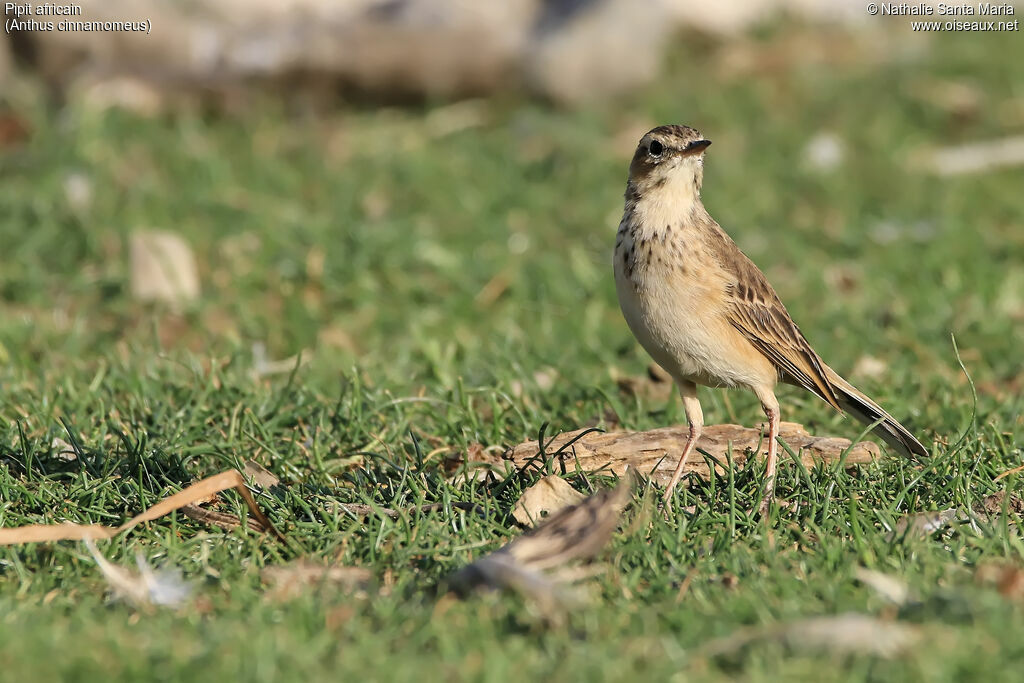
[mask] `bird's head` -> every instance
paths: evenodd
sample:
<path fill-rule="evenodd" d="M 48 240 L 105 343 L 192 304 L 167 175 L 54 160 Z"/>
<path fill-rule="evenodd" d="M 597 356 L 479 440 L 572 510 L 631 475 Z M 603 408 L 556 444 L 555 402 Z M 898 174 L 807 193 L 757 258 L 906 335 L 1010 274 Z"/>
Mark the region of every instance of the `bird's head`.
<path fill-rule="evenodd" d="M 640 194 L 663 187 L 677 191 L 692 191 L 699 196 L 703 175 L 703 160 L 705 150 L 711 143 L 696 130 L 685 125 L 668 125 L 655 128 L 643 136 L 632 159 L 629 180 L 631 186 Z"/>

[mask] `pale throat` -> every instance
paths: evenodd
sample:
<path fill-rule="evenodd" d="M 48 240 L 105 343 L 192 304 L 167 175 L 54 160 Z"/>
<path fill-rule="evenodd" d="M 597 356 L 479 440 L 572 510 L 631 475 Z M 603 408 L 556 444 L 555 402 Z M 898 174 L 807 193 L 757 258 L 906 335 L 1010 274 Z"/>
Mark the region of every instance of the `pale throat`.
<path fill-rule="evenodd" d="M 674 169 L 661 178 L 651 181 L 639 192 L 632 211 L 636 237 L 640 239 L 660 238 L 662 234 L 690 218 L 702 205 L 700 198 L 700 179 L 691 168 L 684 167 Z"/>

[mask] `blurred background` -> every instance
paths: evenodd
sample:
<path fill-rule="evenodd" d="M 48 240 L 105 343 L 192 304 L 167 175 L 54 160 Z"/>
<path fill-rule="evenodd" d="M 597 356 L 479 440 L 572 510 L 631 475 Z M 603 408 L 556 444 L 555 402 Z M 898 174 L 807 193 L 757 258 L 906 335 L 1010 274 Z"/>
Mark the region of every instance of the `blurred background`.
<path fill-rule="evenodd" d="M 1020 32 L 914 32 L 909 17 L 870 16 L 862 4 L 822 0 L 735 0 L 724 2 L 597 0 L 346 0 L 225 0 L 221 2 L 111 0 L 83 5 L 78 21 L 149 21 L 150 32 L 14 31 L 0 37 L 0 376 L 7 386 L 5 418 L 24 416 L 16 404 L 60 394 L 61 378 L 80 377 L 94 390 L 110 368 L 164 353 L 202 366 L 239 365 L 263 379 L 307 365 L 304 382 L 329 389 L 344 372 L 407 394 L 468 384 L 493 387 L 546 414 L 581 423 L 576 402 L 612 391 L 648 364 L 619 316 L 609 261 L 629 157 L 643 132 L 662 123 L 692 124 L 712 140 L 703 193 L 710 211 L 770 278 L 805 333 L 831 364 L 871 393 L 914 400 L 912 424 L 952 424 L 970 410 L 969 388 L 953 351 L 952 334 L 987 410 L 1013 417 L 1024 378 L 1019 345 L 1024 331 L 1024 48 Z M 753 400 L 737 397 L 740 420 L 758 419 Z M 734 409 L 715 396 L 715 421 Z"/>

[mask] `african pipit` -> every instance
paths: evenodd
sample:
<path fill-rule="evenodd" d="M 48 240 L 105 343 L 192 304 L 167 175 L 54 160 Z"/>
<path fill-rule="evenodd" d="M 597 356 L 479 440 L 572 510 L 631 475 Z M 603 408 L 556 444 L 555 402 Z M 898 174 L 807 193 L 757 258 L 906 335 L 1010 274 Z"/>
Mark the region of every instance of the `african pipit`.
<path fill-rule="evenodd" d="M 655 128 L 643 137 L 632 159 L 623 215 L 616 238 L 614 269 L 619 302 L 629 327 L 646 351 L 677 381 L 689 427 L 688 440 L 664 495 L 667 503 L 700 436 L 704 419 L 697 395 L 697 385 L 746 388 L 756 394 L 768 419 L 765 489 L 761 511 L 766 511 L 774 492 L 780 410 L 774 391 L 779 381 L 805 388 L 838 410 L 847 411 L 866 424 L 878 423 L 873 430 L 887 443 L 905 454 L 927 455 L 926 449 L 906 428 L 825 364 L 804 337 L 764 275 L 710 216 L 700 200 L 705 149 L 712 144 L 691 127 L 674 125 Z"/>

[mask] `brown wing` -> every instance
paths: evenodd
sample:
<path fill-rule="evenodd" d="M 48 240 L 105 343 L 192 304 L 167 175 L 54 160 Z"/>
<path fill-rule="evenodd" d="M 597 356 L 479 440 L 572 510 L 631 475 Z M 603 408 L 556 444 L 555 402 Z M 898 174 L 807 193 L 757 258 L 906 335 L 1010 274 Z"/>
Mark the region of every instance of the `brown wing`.
<path fill-rule="evenodd" d="M 717 250 L 724 267 L 734 278 L 727 286 L 727 309 L 730 322 L 765 356 L 778 368 L 783 379 L 799 385 L 817 395 L 837 409 L 841 410 L 838 400 L 825 371 L 825 365 L 795 324 L 767 279 L 754 263 L 747 258 L 725 233 L 718 228 L 719 237 L 725 240 L 722 250 Z"/>

